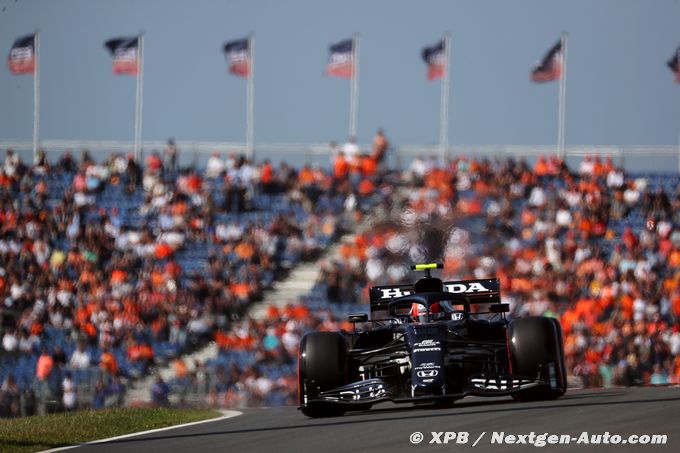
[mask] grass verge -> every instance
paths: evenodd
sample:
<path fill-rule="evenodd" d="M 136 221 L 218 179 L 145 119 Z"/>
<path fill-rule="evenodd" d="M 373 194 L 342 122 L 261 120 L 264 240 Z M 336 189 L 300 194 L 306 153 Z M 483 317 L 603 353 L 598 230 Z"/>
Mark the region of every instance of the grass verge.
<path fill-rule="evenodd" d="M 156 408 L 122 408 L 94 411 L 80 411 L 12 419 L 0 419 L 0 451 L 4 453 L 28 453 L 132 433 L 218 417 L 220 413 L 212 410 Z"/>

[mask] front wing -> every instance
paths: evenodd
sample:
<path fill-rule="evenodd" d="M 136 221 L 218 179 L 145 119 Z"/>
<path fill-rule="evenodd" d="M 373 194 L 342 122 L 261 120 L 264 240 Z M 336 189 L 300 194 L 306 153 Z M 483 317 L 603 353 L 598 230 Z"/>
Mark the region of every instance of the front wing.
<path fill-rule="evenodd" d="M 387 401 L 391 401 L 396 403 L 423 402 L 442 400 L 460 399 L 466 396 L 507 396 L 528 389 L 538 387 L 550 387 L 550 383 L 542 379 L 513 376 L 499 376 L 489 377 L 480 376 L 470 378 L 467 384 L 460 393 L 444 393 L 440 395 L 426 395 L 411 397 L 405 397 L 396 395 L 385 381 L 379 378 L 374 378 L 356 382 L 330 390 L 320 392 L 318 396 L 303 402 L 305 404 L 324 403 L 331 403 L 350 406 L 356 404 L 377 403 Z"/>

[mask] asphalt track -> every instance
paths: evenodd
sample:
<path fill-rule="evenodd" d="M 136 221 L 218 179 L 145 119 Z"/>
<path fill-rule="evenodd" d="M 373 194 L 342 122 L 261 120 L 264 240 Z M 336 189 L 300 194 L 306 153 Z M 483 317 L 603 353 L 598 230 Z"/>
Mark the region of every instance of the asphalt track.
<path fill-rule="evenodd" d="M 190 453 L 225 452 L 317 452 L 321 453 L 367 451 L 413 452 L 434 451 L 518 452 L 523 451 L 578 452 L 680 452 L 680 387 L 661 387 L 656 388 L 628 388 L 600 390 L 572 390 L 559 400 L 545 402 L 519 403 L 509 398 L 467 398 L 446 409 L 384 403 L 367 412 L 351 413 L 338 418 L 309 419 L 292 407 L 245 409 L 242 415 L 229 419 L 117 440 L 102 444 L 81 446 L 72 451 L 79 453 L 97 452 Z M 594 444 L 549 445 L 539 448 L 529 444 L 491 444 L 493 431 L 509 434 L 569 434 L 576 439 L 584 432 L 593 435 L 608 433 L 627 439 L 629 435 L 664 434 L 668 436 L 666 445 Z M 454 438 L 447 444 L 430 444 L 433 432 L 468 432 L 469 438 L 465 444 L 457 444 Z M 416 431 L 423 433 L 423 441 L 415 446 L 408 438 Z M 474 448 L 473 443 L 485 433 Z"/>

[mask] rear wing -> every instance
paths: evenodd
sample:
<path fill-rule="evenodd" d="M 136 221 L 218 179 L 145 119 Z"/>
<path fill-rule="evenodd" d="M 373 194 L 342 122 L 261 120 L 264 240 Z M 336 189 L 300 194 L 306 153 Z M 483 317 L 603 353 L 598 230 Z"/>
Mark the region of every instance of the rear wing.
<path fill-rule="evenodd" d="M 444 291 L 456 294 L 464 294 L 469 300 L 471 304 L 490 303 L 498 303 L 501 301 L 500 294 L 500 281 L 496 278 L 491 279 L 483 279 L 467 280 L 444 282 Z M 371 313 L 372 312 L 388 309 L 389 302 L 393 299 L 415 293 L 413 285 L 406 284 L 404 285 L 392 285 L 371 287 L 369 291 Z"/>

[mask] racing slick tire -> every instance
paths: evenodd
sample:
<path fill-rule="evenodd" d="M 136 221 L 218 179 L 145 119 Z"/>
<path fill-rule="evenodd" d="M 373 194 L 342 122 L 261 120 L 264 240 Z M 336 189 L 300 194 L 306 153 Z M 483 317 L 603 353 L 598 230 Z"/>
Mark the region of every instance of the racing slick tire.
<path fill-rule="evenodd" d="M 549 385 L 526 389 L 514 394 L 513 398 L 519 401 L 526 401 L 549 400 L 558 398 L 566 392 L 567 384 L 562 335 L 560 324 L 556 319 L 545 317 L 529 317 L 512 320 L 508 326 L 508 335 L 509 357 L 511 364 L 512 374 L 524 377 L 539 377 Z"/>
<path fill-rule="evenodd" d="M 330 390 L 346 384 L 347 346 L 345 339 L 339 332 L 314 332 L 304 336 L 300 343 L 299 358 L 299 391 L 300 409 L 303 414 L 309 417 L 331 417 L 343 415 L 347 410 L 344 406 L 331 403 L 319 402 L 307 402 L 317 396 L 320 391 Z"/>

